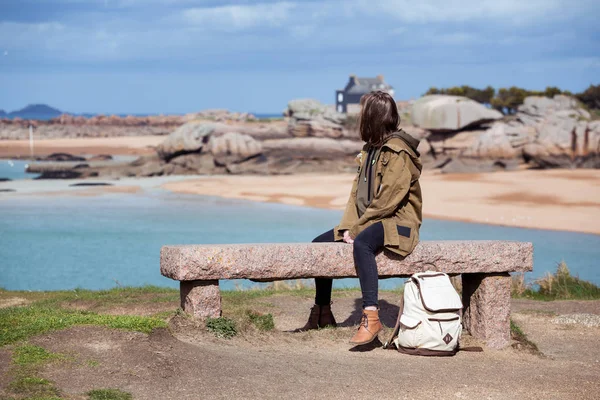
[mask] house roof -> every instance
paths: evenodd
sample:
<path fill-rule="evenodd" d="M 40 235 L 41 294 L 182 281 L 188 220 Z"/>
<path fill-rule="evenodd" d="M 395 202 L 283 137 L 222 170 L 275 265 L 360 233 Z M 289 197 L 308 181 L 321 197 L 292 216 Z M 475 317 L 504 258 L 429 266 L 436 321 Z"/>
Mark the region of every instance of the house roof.
<path fill-rule="evenodd" d="M 382 76 L 371 78 L 351 77 L 349 84 L 346 87 L 346 93 L 353 94 L 365 94 L 375 90 L 383 90 L 385 91 L 393 89 L 393 87 L 385 82 Z M 352 84 L 354 80 L 355 84 Z"/>

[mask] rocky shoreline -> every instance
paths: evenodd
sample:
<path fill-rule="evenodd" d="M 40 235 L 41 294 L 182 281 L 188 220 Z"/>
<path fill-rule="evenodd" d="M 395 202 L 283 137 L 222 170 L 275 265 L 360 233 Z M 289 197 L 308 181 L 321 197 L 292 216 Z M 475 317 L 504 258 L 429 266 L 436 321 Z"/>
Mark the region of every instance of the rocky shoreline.
<path fill-rule="evenodd" d="M 520 167 L 541 169 L 550 168 L 600 168 L 600 120 L 593 120 L 589 112 L 581 107 L 574 98 L 558 95 L 552 99 L 534 96 L 526 98 L 515 114 L 498 120 L 486 126 L 452 132 L 431 132 L 427 139 L 431 147 L 430 155 L 437 161 L 443 172 L 488 172 L 499 169 L 516 169 Z"/>
<path fill-rule="evenodd" d="M 105 137 L 161 135 L 167 135 L 180 126 L 192 120 L 205 120 L 219 122 L 245 122 L 258 120 L 253 115 L 246 113 L 231 113 L 226 110 L 214 109 L 185 115 L 131 116 L 122 117 L 114 115 L 107 116 L 100 115 L 89 118 L 64 114 L 46 121 L 17 118 L 0 118 L 0 140 L 22 140 L 29 139 L 29 128 L 33 127 L 35 139 L 43 139 Z"/>
<path fill-rule="evenodd" d="M 355 170 L 353 159 L 363 146 L 358 138 L 357 115 L 337 113 L 333 108 L 312 100 L 294 100 L 289 103 L 280 120 L 261 121 L 248 114 L 232 113 L 222 110 L 211 110 L 183 116 L 129 117 L 94 117 L 88 119 L 64 115 L 51 121 L 0 120 L 0 139 L 28 137 L 29 125 L 34 126 L 35 137 L 103 137 L 161 135 L 166 137 L 153 154 L 142 156 L 132 163 L 90 162 L 88 158 L 76 163 L 37 164 L 32 167 L 46 178 L 66 178 L 180 175 L 231 174 L 261 174 L 265 175 L 319 172 L 351 172 Z M 424 96 L 410 105 L 403 104 L 402 129 L 421 140 L 420 151 L 425 169 L 440 169 L 443 173 L 484 172 L 530 168 L 600 168 L 600 121 L 596 120 L 572 98 L 561 95 L 550 98 L 533 96 L 526 98 L 515 114 L 507 116 L 464 97 L 440 95 Z"/>

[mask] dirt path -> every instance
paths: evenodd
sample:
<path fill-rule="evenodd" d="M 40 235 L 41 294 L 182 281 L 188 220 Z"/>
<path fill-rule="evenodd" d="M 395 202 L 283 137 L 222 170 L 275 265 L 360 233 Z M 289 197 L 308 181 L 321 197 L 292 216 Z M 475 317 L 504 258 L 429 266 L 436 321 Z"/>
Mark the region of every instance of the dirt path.
<path fill-rule="evenodd" d="M 192 321 L 182 317 L 174 317 L 169 330 L 158 330 L 150 335 L 96 327 L 77 327 L 37 337 L 30 341 L 52 351 L 71 355 L 71 361 L 46 366 L 43 376 L 54 381 L 67 398 L 77 399 L 85 391 L 96 388 L 118 388 L 132 393 L 135 399 L 264 398 L 320 398 L 341 399 L 356 398 L 411 399 L 415 398 L 502 399 L 594 399 L 600 395 L 600 328 L 551 324 L 553 317 L 565 311 L 569 313 L 583 304 L 586 312 L 600 314 L 600 302 L 539 302 L 515 301 L 513 318 L 546 355 L 542 357 L 510 348 L 500 351 L 487 350 L 482 353 L 461 353 L 451 358 L 426 358 L 406 356 L 379 348 L 357 351 L 346 344 L 358 319 L 356 295 L 344 295 L 334 299 L 334 310 L 341 328 L 301 333 L 288 333 L 283 331 L 303 325 L 311 298 L 280 294 L 255 300 L 247 307 L 273 313 L 277 329 L 267 333 L 250 330 L 231 340 L 217 339 Z M 381 304 L 383 321 L 389 325 L 395 320 L 397 294 L 384 293 Z M 0 360 L 6 360 L 7 349 L 0 349 Z M 474 344 L 473 339 L 465 337 L 467 344 Z"/>

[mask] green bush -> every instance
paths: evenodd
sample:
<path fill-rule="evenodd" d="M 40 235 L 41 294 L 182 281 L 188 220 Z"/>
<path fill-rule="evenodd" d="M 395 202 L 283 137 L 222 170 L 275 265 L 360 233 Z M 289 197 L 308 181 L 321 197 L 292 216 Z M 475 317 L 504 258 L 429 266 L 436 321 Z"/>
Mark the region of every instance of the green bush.
<path fill-rule="evenodd" d="M 274 322 L 273 317 L 270 313 L 268 314 L 262 314 L 254 312 L 249 310 L 247 311 L 247 315 L 251 322 L 258 330 L 263 331 L 270 331 L 274 329 Z"/>
<path fill-rule="evenodd" d="M 581 93 L 576 94 L 576 97 L 590 109 L 594 109 L 596 110 L 600 109 L 600 85 L 590 85 L 586 90 Z"/>
<path fill-rule="evenodd" d="M 208 318 L 206 322 L 206 326 L 209 331 L 213 333 L 216 337 L 229 339 L 237 335 L 237 330 L 236 325 L 234 321 L 228 318 L 224 317 L 220 317 L 216 318 Z"/>
<path fill-rule="evenodd" d="M 569 270 L 565 262 L 561 262 L 558 266 L 556 273 L 554 275 L 548 274 L 543 278 L 536 280 L 536 282 L 539 286 L 538 292 L 542 295 L 554 299 L 600 299 L 600 288 L 594 284 L 580 279 L 571 275 Z"/>
<path fill-rule="evenodd" d="M 433 94 L 443 94 L 448 95 L 461 96 L 466 97 L 483 104 L 489 104 L 494 96 L 496 90 L 490 86 L 489 86 L 484 89 L 479 89 L 475 88 L 465 85 L 458 87 L 452 87 L 445 89 L 440 89 L 433 87 L 429 89 L 426 95 Z"/>
<path fill-rule="evenodd" d="M 556 272 L 553 274 L 547 273 L 545 276 L 534 281 L 533 285 L 525 283 L 524 275 L 517 275 L 513 276 L 512 287 L 511 293 L 513 297 L 520 297 L 531 298 L 541 300 L 572 300 L 576 299 L 585 300 L 589 300 L 600 299 L 600 287 L 592 283 L 571 275 L 567 265 L 564 261 L 559 263 Z"/>
<path fill-rule="evenodd" d="M 479 89 L 464 85 L 454 87 L 437 89 L 436 87 L 431 87 L 424 95 L 436 94 L 440 94 L 460 96 L 466 97 L 483 104 L 489 104 L 494 108 L 504 113 L 511 114 L 515 113 L 518 107 L 523 103 L 525 98 L 529 96 L 543 96 L 551 98 L 561 94 L 569 96 L 574 96 L 570 91 L 565 91 L 553 86 L 549 86 L 543 91 L 528 90 L 514 86 L 507 88 L 500 88 L 496 91 L 493 87 L 489 86 L 484 89 Z M 585 92 L 574 95 L 590 109 L 600 109 L 600 85 L 591 85 Z"/>

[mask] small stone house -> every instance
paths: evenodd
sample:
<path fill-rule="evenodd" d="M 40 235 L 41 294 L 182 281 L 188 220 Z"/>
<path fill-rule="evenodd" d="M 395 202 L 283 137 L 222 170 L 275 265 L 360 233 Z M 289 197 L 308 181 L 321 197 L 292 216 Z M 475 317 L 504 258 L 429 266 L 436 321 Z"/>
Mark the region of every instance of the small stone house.
<path fill-rule="evenodd" d="M 386 83 L 382 74 L 374 78 L 359 78 L 355 75 L 351 75 L 345 89 L 336 91 L 336 110 L 341 113 L 348 113 L 348 104 L 359 104 L 362 96 L 373 91 L 380 90 L 387 92 L 392 96 L 394 96 L 394 92 L 393 87 Z"/>

